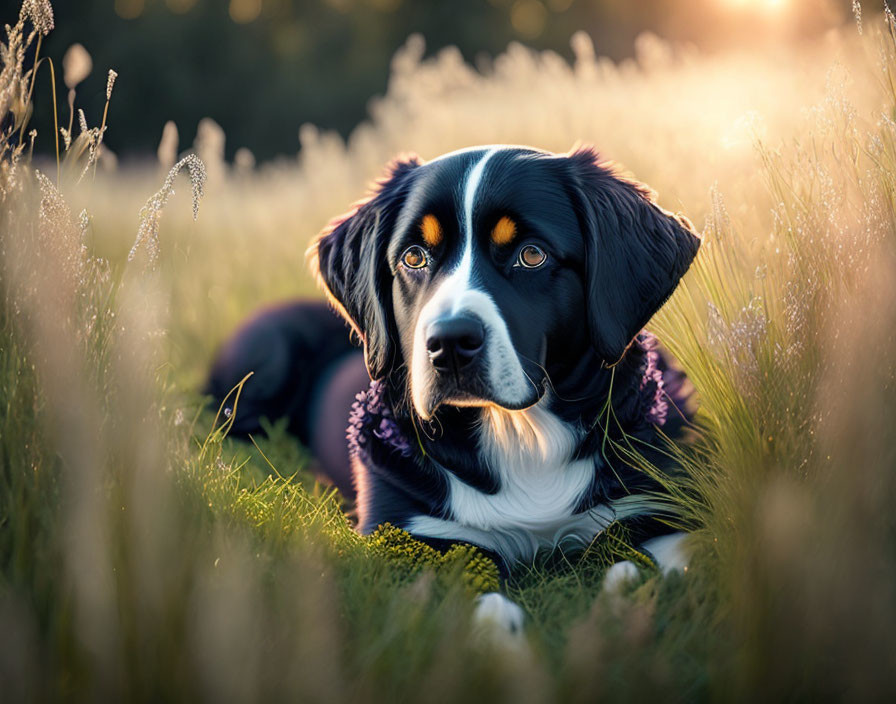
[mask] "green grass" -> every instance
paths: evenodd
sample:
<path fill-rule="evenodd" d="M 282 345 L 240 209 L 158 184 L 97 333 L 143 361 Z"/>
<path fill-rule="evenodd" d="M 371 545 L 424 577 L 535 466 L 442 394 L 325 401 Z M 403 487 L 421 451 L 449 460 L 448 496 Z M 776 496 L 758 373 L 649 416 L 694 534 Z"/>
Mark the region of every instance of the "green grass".
<path fill-rule="evenodd" d="M 141 207 L 163 182 L 168 168 L 130 172 L 91 171 L 89 135 L 64 154 L 58 191 L 54 164 L 29 163 L 26 119 L 30 93 L 51 80 L 45 63 L 35 76 L 5 72 L 0 87 L 13 97 L 0 139 L 0 680 L 8 700 L 504 700 L 889 700 L 896 691 L 893 625 L 896 621 L 896 399 L 896 308 L 896 48 L 891 27 L 865 16 L 863 30 L 787 48 L 784 57 L 681 57 L 616 68 L 595 60 L 579 36 L 574 67 L 512 47 L 489 74 L 479 75 L 448 53 L 422 63 L 415 39 L 397 57 L 389 92 L 348 144 L 305 127 L 300 161 L 250 173 L 231 172 L 205 155 L 208 178 L 197 221 L 181 193 L 143 230 L 158 256 L 129 259 Z M 427 157 L 470 143 L 506 140 L 565 150 L 578 139 L 595 141 L 661 192 L 660 203 L 704 220 L 702 253 L 677 293 L 650 325 L 688 371 L 701 400 L 694 443 L 678 451 L 687 476 L 671 487 L 694 530 L 695 556 L 688 573 L 663 579 L 648 572 L 622 596 L 600 594 L 600 577 L 621 536 L 611 532 L 581 561 L 540 563 L 514 577 L 507 590 L 527 610 L 526 650 L 510 653 L 494 649 L 471 633 L 472 595 L 491 578 L 490 566 L 463 549 L 443 558 L 386 531 L 372 540 L 356 535 L 337 494 L 315 482 L 307 452 L 277 424 L 252 444 L 229 440 L 196 391 L 214 350 L 240 317 L 264 302 L 313 293 L 302 255 L 310 236 L 362 194 L 364 184 L 395 153 L 412 148 Z M 104 119 L 115 129 L 114 95 Z"/>

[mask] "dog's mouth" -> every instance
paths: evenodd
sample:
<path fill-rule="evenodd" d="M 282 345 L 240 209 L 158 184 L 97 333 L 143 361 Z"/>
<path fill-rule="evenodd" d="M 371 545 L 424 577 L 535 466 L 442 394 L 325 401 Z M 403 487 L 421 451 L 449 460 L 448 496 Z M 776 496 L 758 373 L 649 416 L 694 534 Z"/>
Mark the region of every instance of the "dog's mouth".
<path fill-rule="evenodd" d="M 439 380 L 432 385 L 427 399 L 424 403 L 425 407 L 415 409 L 424 420 L 429 420 L 443 406 L 464 407 L 473 408 L 496 407 L 509 411 L 517 411 L 524 410 L 538 403 L 546 392 L 547 385 L 545 379 L 531 384 L 531 394 L 521 399 L 501 399 L 501 394 L 481 378 L 461 379 L 454 377 L 447 377 Z"/>

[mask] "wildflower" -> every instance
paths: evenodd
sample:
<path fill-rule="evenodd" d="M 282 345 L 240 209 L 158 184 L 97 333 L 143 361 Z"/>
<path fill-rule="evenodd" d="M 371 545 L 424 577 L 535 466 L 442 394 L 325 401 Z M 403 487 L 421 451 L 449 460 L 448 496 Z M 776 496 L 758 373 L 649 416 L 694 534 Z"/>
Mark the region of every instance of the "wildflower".
<path fill-rule="evenodd" d="M 648 423 L 662 427 L 666 421 L 668 410 L 668 405 L 664 388 L 664 375 L 660 363 L 660 356 L 656 348 L 658 344 L 656 338 L 648 333 L 643 333 L 638 336 L 638 340 L 645 352 L 641 368 L 642 377 L 639 386 L 644 416 Z"/>
<path fill-rule="evenodd" d="M 353 456 L 359 454 L 368 443 L 371 434 L 386 445 L 406 456 L 412 455 L 410 443 L 399 428 L 392 412 L 383 396 L 386 387 L 379 381 L 372 381 L 367 391 L 358 392 L 350 414 L 349 423 L 346 433 L 350 452 Z"/>

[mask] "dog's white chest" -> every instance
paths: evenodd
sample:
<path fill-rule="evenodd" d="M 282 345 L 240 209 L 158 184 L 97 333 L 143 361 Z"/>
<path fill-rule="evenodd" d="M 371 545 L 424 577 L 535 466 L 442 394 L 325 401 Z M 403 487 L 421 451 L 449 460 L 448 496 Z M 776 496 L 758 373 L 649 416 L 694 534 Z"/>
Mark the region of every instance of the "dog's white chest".
<path fill-rule="evenodd" d="M 612 511 L 607 507 L 598 507 L 584 513 L 574 514 L 574 510 L 593 480 L 595 464 L 589 459 L 570 461 L 581 434 L 544 409 L 537 406 L 521 413 L 485 410 L 479 440 L 479 449 L 489 468 L 499 478 L 500 490 L 494 494 L 483 493 L 450 474 L 448 503 L 452 520 L 421 518 L 413 520 L 411 531 L 433 537 L 466 540 L 495 551 L 510 559 L 531 559 L 540 548 L 549 548 L 571 542 L 586 545 L 612 521 Z"/>
<path fill-rule="evenodd" d="M 500 490 L 494 494 L 480 492 L 452 475 L 449 480 L 450 488 L 449 501 L 453 516 L 459 523 L 487 530 L 503 530 L 526 529 L 536 533 L 551 533 L 567 521 L 580 498 L 590 484 L 594 473 L 593 462 L 589 460 L 566 462 L 532 456 L 502 456 L 495 453 L 490 456 L 490 468 L 500 479 Z"/>

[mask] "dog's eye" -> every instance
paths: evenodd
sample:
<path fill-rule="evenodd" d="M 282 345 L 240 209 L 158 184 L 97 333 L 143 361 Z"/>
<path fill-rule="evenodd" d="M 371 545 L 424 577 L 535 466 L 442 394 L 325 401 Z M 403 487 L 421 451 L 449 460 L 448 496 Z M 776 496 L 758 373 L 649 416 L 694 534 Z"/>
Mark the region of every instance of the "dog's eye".
<path fill-rule="evenodd" d="M 540 248 L 534 245 L 527 245 L 521 249 L 518 257 L 517 266 L 533 269 L 542 266 L 547 258 L 546 253 Z"/>
<path fill-rule="evenodd" d="M 401 263 L 406 267 L 410 269 L 421 269 L 428 265 L 428 259 L 426 251 L 418 245 L 414 245 L 405 250 L 401 257 Z"/>

